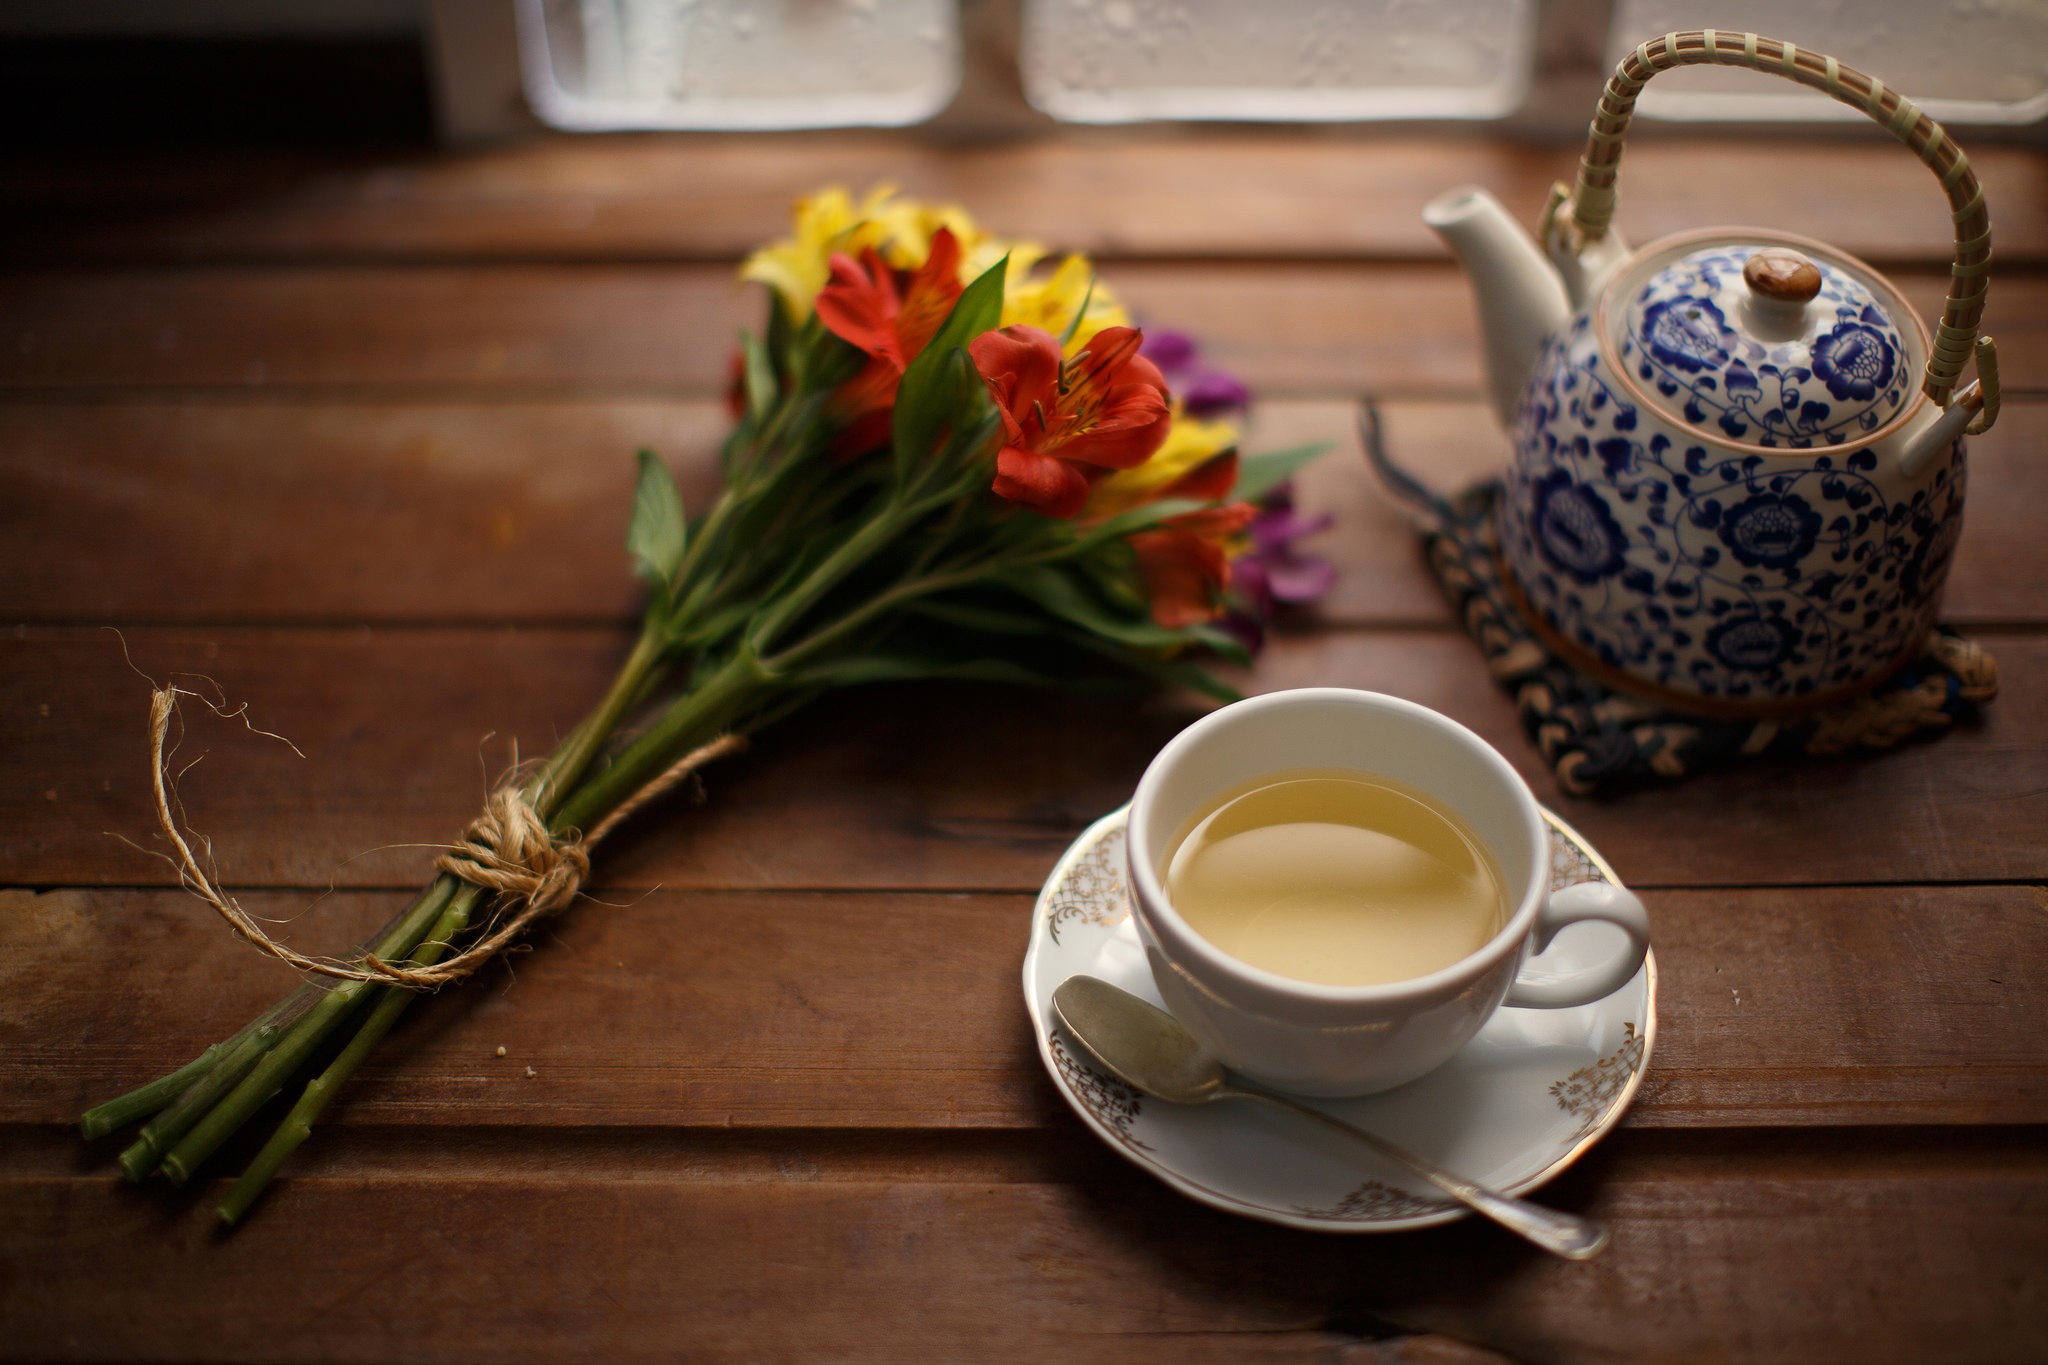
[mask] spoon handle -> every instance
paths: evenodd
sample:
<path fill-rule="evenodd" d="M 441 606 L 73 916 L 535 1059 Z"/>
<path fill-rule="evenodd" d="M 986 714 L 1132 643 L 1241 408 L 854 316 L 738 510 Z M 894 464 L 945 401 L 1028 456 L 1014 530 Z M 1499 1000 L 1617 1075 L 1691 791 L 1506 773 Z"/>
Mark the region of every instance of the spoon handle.
<path fill-rule="evenodd" d="M 1546 1250 L 1570 1260 L 1587 1260 L 1600 1253 L 1610 1241 L 1606 1227 L 1595 1221 L 1514 1198 L 1467 1180 L 1388 1140 L 1286 1096 L 1246 1086 L 1228 1085 L 1213 1093 L 1217 1096 L 1256 1099 L 1306 1116 L 1365 1143 L 1377 1153 L 1412 1170 L 1455 1199 Z"/>

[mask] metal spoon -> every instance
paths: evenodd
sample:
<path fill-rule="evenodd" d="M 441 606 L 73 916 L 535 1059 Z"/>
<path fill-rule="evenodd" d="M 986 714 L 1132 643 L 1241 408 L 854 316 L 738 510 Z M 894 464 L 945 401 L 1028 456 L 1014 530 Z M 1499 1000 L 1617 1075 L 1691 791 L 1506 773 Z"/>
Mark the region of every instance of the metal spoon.
<path fill-rule="evenodd" d="M 1543 1248 L 1570 1260 L 1586 1260 L 1600 1253 L 1608 1244 L 1609 1232 L 1597 1222 L 1516 1199 L 1471 1182 L 1391 1142 L 1287 1096 L 1229 1079 L 1224 1067 L 1174 1017 L 1134 995 L 1097 978 L 1081 975 L 1066 979 L 1053 993 L 1053 1009 L 1069 1034 L 1105 1069 L 1140 1092 L 1173 1104 L 1195 1104 L 1230 1098 L 1259 1100 L 1301 1114 L 1358 1139 L 1383 1156 L 1412 1170 L 1453 1198 Z"/>

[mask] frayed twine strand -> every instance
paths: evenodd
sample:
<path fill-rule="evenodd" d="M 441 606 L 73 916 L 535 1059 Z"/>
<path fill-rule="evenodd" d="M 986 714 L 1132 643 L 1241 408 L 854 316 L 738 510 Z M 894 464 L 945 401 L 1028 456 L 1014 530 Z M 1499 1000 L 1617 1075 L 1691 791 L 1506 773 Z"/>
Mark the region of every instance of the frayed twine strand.
<path fill-rule="evenodd" d="M 358 965 L 305 956 L 277 940 L 220 888 L 199 861 L 173 814 L 174 797 L 165 754 L 166 737 L 177 708 L 178 687 L 166 686 L 153 689 L 150 713 L 152 792 L 159 828 L 176 854 L 172 859 L 185 889 L 214 908 L 240 936 L 260 950 L 301 971 L 341 980 L 366 981 L 428 991 L 468 976 L 509 948 L 535 921 L 569 905 L 589 872 L 589 850 L 630 816 L 710 762 L 746 748 L 744 737 L 726 734 L 694 750 L 645 785 L 587 833 L 571 830 L 555 836 L 515 784 L 497 787 L 458 843 L 436 860 L 436 869 L 493 893 L 494 909 L 489 932 L 467 949 L 430 966 L 389 963 L 367 953 Z"/>

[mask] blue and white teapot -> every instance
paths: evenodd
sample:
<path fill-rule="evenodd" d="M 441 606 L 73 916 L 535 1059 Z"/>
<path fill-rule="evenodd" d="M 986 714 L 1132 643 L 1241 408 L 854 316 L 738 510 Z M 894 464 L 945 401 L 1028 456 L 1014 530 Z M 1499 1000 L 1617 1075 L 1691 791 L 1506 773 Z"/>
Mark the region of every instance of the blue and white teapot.
<path fill-rule="evenodd" d="M 1424 216 L 1467 268 L 1480 304 L 1492 403 L 1515 442 L 1496 527 L 1508 579 L 1533 627 L 1557 650 L 1597 676 L 1675 705 L 1716 714 L 1776 714 L 1820 705 L 1878 682 L 1916 655 L 1933 622 L 1962 521 L 1965 433 L 1987 429 L 1998 410 L 1996 349 L 1976 332 L 1989 282 L 1990 220 L 1969 162 L 1937 123 L 1878 81 L 1778 39 L 1697 29 L 1646 42 L 1619 65 L 1603 96 L 1574 191 L 1554 188 L 1538 247 L 1485 191 L 1461 188 L 1431 202 Z M 1952 203 L 1956 242 L 1951 295 L 1934 340 L 1892 283 L 1860 261 L 1819 242 L 1765 230 L 1719 229 L 1681 234 L 1632 251 L 1611 231 L 1616 165 L 1637 95 L 1656 71 L 1703 63 L 1753 67 L 1817 87 L 1873 116 L 1936 172 Z M 1961 370 L 1974 358 L 1979 379 L 1958 393 Z"/>

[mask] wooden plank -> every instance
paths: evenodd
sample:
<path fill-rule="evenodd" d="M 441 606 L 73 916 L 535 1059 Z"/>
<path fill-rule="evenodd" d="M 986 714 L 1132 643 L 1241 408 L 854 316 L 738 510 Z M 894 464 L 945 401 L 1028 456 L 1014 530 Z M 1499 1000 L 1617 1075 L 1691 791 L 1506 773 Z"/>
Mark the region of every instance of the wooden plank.
<path fill-rule="evenodd" d="M 212 755 L 183 785 L 194 824 L 214 839 L 226 880 L 240 886 L 403 886 L 419 880 L 431 857 L 416 841 L 453 838 L 517 737 L 528 755 L 553 742 L 599 694 L 628 644 L 622 633 L 534 629 L 300 630 L 293 629 L 128 630 L 128 652 L 159 678 L 182 668 L 209 673 L 266 728 L 292 737 L 309 758 L 189 707 L 185 757 Z M 1050 695 L 985 686 L 922 684 L 830 697 L 760 736 L 752 751 L 707 773 L 715 797 L 696 810 L 676 801 L 617 835 L 603 853 L 611 884 L 627 887 L 1032 890 L 1078 830 L 1127 799 L 1149 757 L 1197 713 L 1185 700 Z M 2048 814 L 2048 639 L 2018 635 L 1994 641 L 2006 691 L 1979 721 L 1943 738 L 1860 760 L 1759 766 L 1606 802 L 1563 798 L 1465 639 L 1448 633 L 1377 632 L 1277 637 L 1244 685 L 1255 691 L 1310 685 L 1353 686 L 1411 697 L 1471 725 L 1528 775 L 1536 792 L 1594 839 L 1628 881 L 1649 887 L 2048 879 L 2048 849 L 2037 836 Z M 0 743 L 15 776 L 0 792 L 0 884 L 167 884 L 165 867 L 102 832 L 147 838 L 146 686 L 131 674 L 111 631 L 21 628 L 0 643 Z"/>
<path fill-rule="evenodd" d="M 0 404 L 0 537 L 14 552 L 0 561 L 0 609 L 17 622 L 466 622 L 626 624 L 638 616 L 638 596 L 621 547 L 636 447 L 661 451 L 683 475 L 686 505 L 702 509 L 716 490 L 715 452 L 728 420 L 713 402 L 302 403 L 247 401 Z M 1250 450 L 1330 439 L 1337 448 L 1302 479 L 1301 505 L 1335 513 L 1337 526 L 1310 545 L 1341 568 L 1333 595 L 1296 621 L 1348 625 L 1445 624 L 1448 612 L 1401 517 L 1364 468 L 1352 403 L 1278 400 L 1262 404 L 1250 424 Z M 1946 598 L 1951 621 L 2008 625 L 2048 620 L 2048 558 L 2035 553 L 2038 507 L 2048 503 L 2048 403 L 2013 401 L 1996 429 L 1972 444 L 1970 520 Z M 1393 457 L 1446 490 L 1486 476 L 1504 460 L 1506 443 L 1484 405 L 1470 401 L 1388 403 L 1382 410 Z"/>
<path fill-rule="evenodd" d="M 1433 194 L 1465 182 L 1493 189 L 1520 219 L 1533 223 L 1552 181 L 1572 175 L 1577 146 L 1519 147 L 1484 133 L 1422 137 L 1383 130 L 1069 130 L 1002 143 L 920 141 L 897 133 L 675 138 L 557 138 L 425 158 L 371 153 L 117 156 L 17 162 L 0 182 L 9 257 L 142 261 L 441 259 L 732 259 L 787 230 L 790 201 L 828 179 L 857 188 L 891 182 L 910 195 L 967 204 L 987 228 L 1109 256 L 1432 257 L 1441 253 L 1419 216 Z M 1634 241 L 1735 219 L 1808 234 L 1874 261 L 1945 261 L 1947 222 L 1924 168 L 1880 136 L 1758 140 L 1686 136 L 1644 125 L 1627 161 L 1619 226 Z M 2048 160 L 2025 146 L 1977 145 L 1971 155 L 1998 223 L 2000 261 L 2038 261 L 2048 254 Z M 1729 185 L 1756 201 L 1730 205 Z"/>
<path fill-rule="evenodd" d="M 508 1170 L 461 1151 L 422 1164 L 291 1177 L 234 1237 L 218 1237 L 198 1203 L 66 1171 L 7 1180 L 9 1216 L 0 1227 L 0 1312 L 12 1325 L 10 1354 L 74 1358 L 537 1360 L 582 1352 L 597 1340 L 611 1359 L 899 1359 L 1086 1360 L 1386 1359 L 1342 1353 L 1420 1329 L 1479 1344 L 1518 1360 L 2032 1361 L 2048 1328 L 2048 1164 L 2039 1143 L 1977 1138 L 1701 1142 L 1609 1141 L 1548 1189 L 1545 1197 L 1612 1222 L 1615 1250 L 1583 1266 L 1559 1262 L 1475 1221 L 1398 1237 L 1320 1237 L 1255 1224 L 1200 1206 L 1133 1172 L 1105 1149 L 957 1142 L 893 1169 L 811 1140 L 777 1145 L 739 1165 L 649 1133 L 617 1160 L 593 1162 L 574 1144 Z"/>
<path fill-rule="evenodd" d="M 1064 1129 L 1072 1120 L 1044 1076 L 1017 989 L 1033 903 L 1030 896 L 611 892 L 602 890 L 545 931 L 535 952 L 415 1007 L 408 1022 L 367 1066 L 328 1126 L 491 1129 Z M 2018 966 L 2048 953 L 2048 892 L 2015 886 L 1649 892 L 1661 981 L 1652 1071 L 1626 1122 L 1633 1128 L 2048 1124 L 2048 985 Z M 65 1125 L 91 1105 L 185 1062 L 290 988 L 289 972 L 234 938 L 213 912 L 177 891 L 0 891 L 0 984 L 14 1008 L 0 1027 L 0 1124 Z M 392 895 L 260 893 L 245 900 L 303 951 L 341 951 L 373 931 L 400 899 Z"/>
<path fill-rule="evenodd" d="M 0 275 L 0 389 L 201 388 L 256 394 L 269 390 L 402 396 L 426 389 L 530 398 L 539 392 L 721 397 L 738 329 L 761 325 L 764 301 L 723 266 L 626 264 L 51 270 Z M 1105 271 L 1105 279 L 1146 323 L 1200 336 L 1211 362 L 1232 369 L 1268 397 L 1477 393 L 1483 380 L 1472 296 L 1461 273 L 1444 263 L 1176 263 L 1132 261 Z M 1998 282 L 1986 323 L 2000 340 L 2006 387 L 2016 394 L 2048 385 L 2048 279 L 2025 276 Z M 1900 285 L 1923 312 L 1938 317 L 1947 276 L 1916 269 L 1900 274 Z"/>
<path fill-rule="evenodd" d="M 0 609 L 15 619 L 571 622 L 626 624 L 637 618 L 641 596 L 623 548 L 637 447 L 661 451 L 683 476 L 686 506 L 701 512 L 717 489 L 717 450 L 731 419 L 715 402 L 564 402 L 537 404 L 256 403 L 20 404 L 0 406 L 0 535 L 13 551 L 0 562 Z"/>

